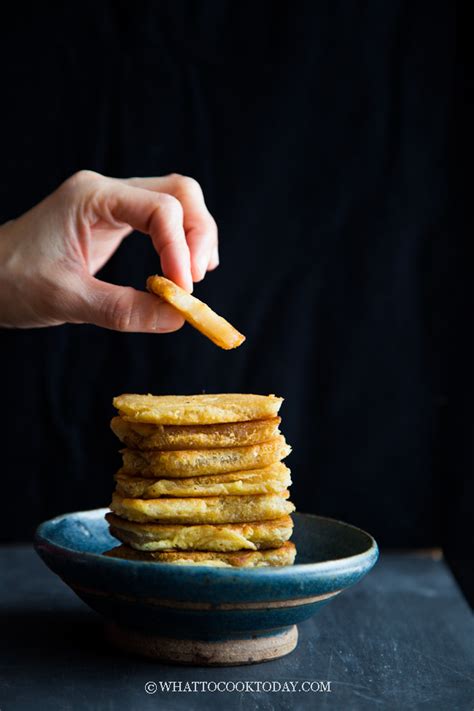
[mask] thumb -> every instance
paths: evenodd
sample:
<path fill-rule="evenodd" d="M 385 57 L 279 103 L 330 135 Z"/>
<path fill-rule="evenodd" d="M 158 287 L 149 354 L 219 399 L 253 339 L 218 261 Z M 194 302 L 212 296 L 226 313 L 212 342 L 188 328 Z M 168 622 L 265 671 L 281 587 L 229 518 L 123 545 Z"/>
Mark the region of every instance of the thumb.
<path fill-rule="evenodd" d="M 164 333 L 178 330 L 184 323 L 184 319 L 172 306 L 159 300 L 156 296 L 127 287 L 123 287 L 107 283 L 88 276 L 83 283 L 82 297 L 74 308 L 73 319 L 80 322 L 92 324 L 109 329 L 125 332 L 135 332 Z"/>

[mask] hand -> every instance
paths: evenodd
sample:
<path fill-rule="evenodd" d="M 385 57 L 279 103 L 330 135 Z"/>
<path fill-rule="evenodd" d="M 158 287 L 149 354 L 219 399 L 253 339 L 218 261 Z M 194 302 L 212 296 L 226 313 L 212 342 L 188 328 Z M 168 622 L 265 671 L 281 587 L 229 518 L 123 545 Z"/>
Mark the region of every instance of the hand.
<path fill-rule="evenodd" d="M 53 193 L 22 216 L 0 226 L 0 326 L 23 328 L 39 327 L 69 323 L 89 323 L 115 330 L 130 332 L 170 332 L 182 327 L 183 319 L 173 308 L 147 293 L 103 282 L 93 276 L 108 260 L 126 236 L 134 230 L 149 234 L 160 259 L 164 275 L 187 290 L 192 291 L 193 281 L 199 281 L 219 264 L 216 225 L 206 207 L 200 186 L 194 179 L 178 175 L 150 178 L 113 179 L 90 171 L 80 171 L 67 180 Z M 150 265 L 150 274 L 156 270 Z"/>

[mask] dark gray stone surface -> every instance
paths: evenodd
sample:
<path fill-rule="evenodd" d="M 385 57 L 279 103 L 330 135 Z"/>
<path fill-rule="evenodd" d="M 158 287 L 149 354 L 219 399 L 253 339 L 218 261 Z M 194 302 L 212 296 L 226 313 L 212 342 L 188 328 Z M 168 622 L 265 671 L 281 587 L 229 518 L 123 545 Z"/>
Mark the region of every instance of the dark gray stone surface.
<path fill-rule="evenodd" d="M 0 549 L 0 710 L 77 711 L 146 711 L 159 708 L 168 711 L 183 709 L 261 710 L 282 709 L 334 709 L 338 711 L 402 710 L 451 711 L 472 711 L 474 707 L 474 623 L 470 611 L 444 563 L 422 555 L 383 554 L 375 569 L 360 583 L 337 598 L 300 628 L 300 642 L 295 652 L 282 659 L 261 665 L 213 669 L 165 666 L 118 654 L 103 641 L 101 621 L 39 560 L 29 546 L 5 546 Z M 148 696 L 143 688 L 147 681 L 209 681 L 278 682 L 331 681 L 331 692 L 257 692 L 255 683 L 251 692 L 160 692 Z"/>

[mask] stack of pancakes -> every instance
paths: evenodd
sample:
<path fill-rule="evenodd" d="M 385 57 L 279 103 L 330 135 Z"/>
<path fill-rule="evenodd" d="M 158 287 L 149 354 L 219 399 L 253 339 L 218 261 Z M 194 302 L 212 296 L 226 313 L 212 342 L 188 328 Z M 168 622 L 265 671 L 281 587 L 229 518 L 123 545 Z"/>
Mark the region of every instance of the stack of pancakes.
<path fill-rule="evenodd" d="M 293 564 L 296 552 L 294 545 L 289 541 L 293 526 L 290 514 L 295 509 L 289 498 L 290 471 L 281 461 L 292 451 L 279 430 L 280 419 L 278 413 L 283 398 L 245 394 L 178 396 L 126 395 L 113 399 L 119 414 L 111 422 L 112 430 L 127 447 L 122 450 L 123 466 L 115 475 L 116 487 L 110 507 L 113 512 L 106 515 L 111 533 L 124 544 L 105 554 L 116 558 L 184 564 L 204 564 L 218 566 L 258 567 Z"/>

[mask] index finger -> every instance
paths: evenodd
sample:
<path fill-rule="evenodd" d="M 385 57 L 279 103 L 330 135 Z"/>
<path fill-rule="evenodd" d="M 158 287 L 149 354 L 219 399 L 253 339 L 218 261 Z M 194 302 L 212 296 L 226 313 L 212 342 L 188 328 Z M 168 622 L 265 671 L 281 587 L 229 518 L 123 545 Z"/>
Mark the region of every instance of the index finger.
<path fill-rule="evenodd" d="M 216 256 L 218 241 L 217 226 L 205 203 L 203 192 L 199 183 L 193 178 L 177 174 L 172 174 L 161 177 L 140 178 L 136 177 L 123 180 L 124 183 L 149 190 L 169 193 L 179 200 L 183 208 L 183 224 L 191 256 L 191 268 L 194 281 L 199 281 L 204 277 L 207 270 L 216 267 L 218 263 Z"/>
<path fill-rule="evenodd" d="M 163 273 L 171 280 L 191 293 L 193 287 L 190 254 L 183 226 L 183 213 L 181 205 L 177 199 L 168 194 L 153 192 L 142 188 L 110 181 L 98 195 L 94 205 L 101 218 L 128 224 L 134 229 L 149 235 L 160 258 Z"/>

